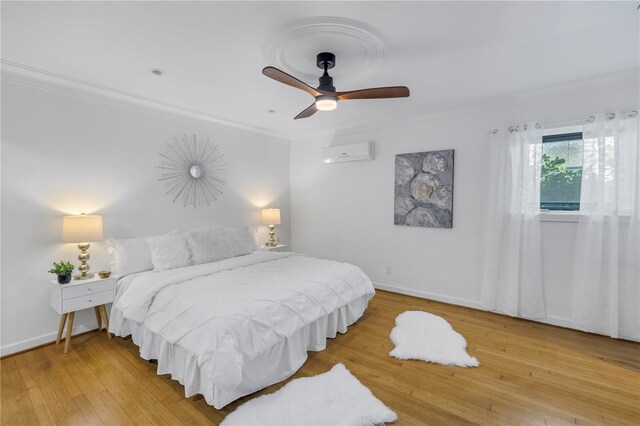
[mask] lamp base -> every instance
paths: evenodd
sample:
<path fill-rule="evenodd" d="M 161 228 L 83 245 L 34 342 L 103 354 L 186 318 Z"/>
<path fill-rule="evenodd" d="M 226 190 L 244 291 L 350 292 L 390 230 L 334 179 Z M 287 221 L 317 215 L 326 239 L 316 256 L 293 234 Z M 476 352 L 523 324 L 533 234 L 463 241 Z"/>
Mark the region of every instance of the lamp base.
<path fill-rule="evenodd" d="M 77 275 L 74 275 L 74 280 L 79 280 L 90 279 L 95 277 L 95 274 L 93 273 L 88 273 L 85 275 L 81 274 Z"/>
<path fill-rule="evenodd" d="M 276 247 L 279 243 L 279 238 L 275 236 L 274 230 L 275 226 L 273 225 L 269 225 L 269 239 L 265 244 L 266 247 Z"/>
<path fill-rule="evenodd" d="M 91 257 L 87 251 L 90 247 L 90 243 L 79 243 L 78 246 L 81 252 L 78 258 L 81 263 L 78 268 L 79 274 L 74 276 L 74 280 L 80 280 L 89 279 L 94 277 L 94 273 L 89 273 L 90 267 L 87 261 Z"/>

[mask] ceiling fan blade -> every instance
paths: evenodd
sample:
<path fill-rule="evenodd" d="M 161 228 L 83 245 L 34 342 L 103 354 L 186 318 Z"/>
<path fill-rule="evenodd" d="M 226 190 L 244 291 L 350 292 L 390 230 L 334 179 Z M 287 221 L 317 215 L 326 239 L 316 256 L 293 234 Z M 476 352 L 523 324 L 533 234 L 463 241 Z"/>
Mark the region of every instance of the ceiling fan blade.
<path fill-rule="evenodd" d="M 295 117 L 294 116 L 294 120 L 310 117 L 318 111 L 314 102 L 311 106 L 304 110 Z"/>
<path fill-rule="evenodd" d="M 315 97 L 321 95 L 317 90 L 303 82 L 288 74 L 274 67 L 268 66 L 263 69 L 262 72 L 264 75 L 277 81 L 290 86 L 296 88 L 303 90 Z"/>
<path fill-rule="evenodd" d="M 364 89 L 344 92 L 335 92 L 339 100 L 377 99 L 409 97 L 410 93 L 409 89 L 404 86 L 395 86 L 391 87 L 385 87 Z"/>

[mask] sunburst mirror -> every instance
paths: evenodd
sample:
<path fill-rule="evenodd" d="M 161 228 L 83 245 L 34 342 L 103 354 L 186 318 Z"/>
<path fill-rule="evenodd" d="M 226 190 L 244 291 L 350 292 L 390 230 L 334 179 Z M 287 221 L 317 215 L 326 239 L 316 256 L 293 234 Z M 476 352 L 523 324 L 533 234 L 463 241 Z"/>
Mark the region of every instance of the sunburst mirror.
<path fill-rule="evenodd" d="M 161 171 L 158 181 L 164 182 L 166 189 L 166 194 L 173 197 L 173 202 L 180 202 L 185 207 L 189 205 L 195 208 L 216 202 L 223 195 L 223 189 L 226 184 L 227 165 L 223 155 L 218 146 L 210 143 L 208 139 L 199 138 L 194 134 L 192 138 L 184 135 L 182 139 L 173 138 L 173 143 L 165 143 L 166 147 L 164 152 L 160 153 L 161 159 L 158 167 Z"/>

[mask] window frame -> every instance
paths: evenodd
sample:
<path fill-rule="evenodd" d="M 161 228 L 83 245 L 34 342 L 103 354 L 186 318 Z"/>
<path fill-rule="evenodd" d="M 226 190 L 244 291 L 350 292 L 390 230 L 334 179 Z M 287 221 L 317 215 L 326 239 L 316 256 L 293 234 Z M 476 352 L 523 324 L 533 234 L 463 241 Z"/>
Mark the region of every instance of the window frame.
<path fill-rule="evenodd" d="M 561 128 L 548 129 L 544 132 L 541 144 L 557 142 L 566 142 L 579 140 L 584 141 L 584 133 L 582 127 Z M 572 222 L 577 221 L 580 214 L 580 202 L 576 203 L 578 204 L 577 209 L 565 210 L 567 209 L 550 209 L 542 207 L 542 200 L 540 203 L 540 212 L 545 216 L 547 216 L 549 221 L 553 221 Z M 553 219 L 546 215 L 555 216 Z"/>

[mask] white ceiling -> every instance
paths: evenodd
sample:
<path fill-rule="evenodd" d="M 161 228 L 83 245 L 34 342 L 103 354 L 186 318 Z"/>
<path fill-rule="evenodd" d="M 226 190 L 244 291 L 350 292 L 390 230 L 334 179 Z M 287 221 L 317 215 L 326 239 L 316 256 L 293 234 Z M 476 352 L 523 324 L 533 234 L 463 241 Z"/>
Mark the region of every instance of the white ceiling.
<path fill-rule="evenodd" d="M 421 111 L 475 102 L 501 95 L 639 67 L 639 13 L 631 2 L 191 2 L 86 2 L 2 2 L 2 59 L 4 72 L 28 67 L 194 111 L 218 118 L 292 136 L 345 127 L 355 122 L 414 114 Z M 307 73 L 320 74 L 315 65 L 315 53 L 332 48 L 337 55 L 336 86 L 339 90 L 391 85 L 407 85 L 412 90 L 410 99 L 342 102 L 334 112 L 318 113 L 309 119 L 293 121 L 294 116 L 313 102 L 311 96 L 263 77 L 260 71 L 267 63 L 268 52 L 277 36 L 300 20 L 329 16 L 357 20 L 374 29 L 387 43 L 386 61 L 368 74 L 358 67 L 364 54 L 358 41 L 343 42 L 321 32 L 292 38 L 285 47 L 290 62 Z M 151 75 L 150 68 L 159 68 L 167 72 L 162 78 Z M 364 77 L 349 78 L 349 70 Z"/>

